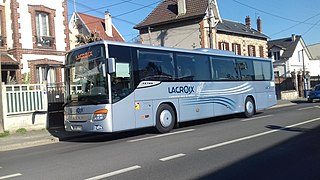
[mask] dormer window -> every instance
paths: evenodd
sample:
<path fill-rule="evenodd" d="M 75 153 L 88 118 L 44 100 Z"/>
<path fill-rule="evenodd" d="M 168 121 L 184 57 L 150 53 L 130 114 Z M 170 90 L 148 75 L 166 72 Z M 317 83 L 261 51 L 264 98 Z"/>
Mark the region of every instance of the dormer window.
<path fill-rule="evenodd" d="M 280 51 L 275 51 L 277 52 L 273 52 L 274 61 L 275 60 L 280 60 Z"/>

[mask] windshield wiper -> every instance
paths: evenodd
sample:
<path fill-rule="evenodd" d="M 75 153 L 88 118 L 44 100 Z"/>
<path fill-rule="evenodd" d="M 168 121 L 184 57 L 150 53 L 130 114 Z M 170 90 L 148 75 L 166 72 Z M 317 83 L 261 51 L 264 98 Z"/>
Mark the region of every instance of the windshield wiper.
<path fill-rule="evenodd" d="M 64 107 L 69 104 L 73 102 L 76 102 L 76 100 L 71 100 L 66 102 L 61 106 Z"/>

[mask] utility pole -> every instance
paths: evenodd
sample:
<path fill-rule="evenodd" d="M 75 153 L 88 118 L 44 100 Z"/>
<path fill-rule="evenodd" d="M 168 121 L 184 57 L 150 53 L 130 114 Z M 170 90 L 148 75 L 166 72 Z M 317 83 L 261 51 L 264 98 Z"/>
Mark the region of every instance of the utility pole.
<path fill-rule="evenodd" d="M 4 133 L 4 122 L 3 109 L 2 94 L 2 69 L 1 65 L 2 67 L 1 63 L 2 59 L 2 55 L 0 52 L 0 103 L 2 103 L 0 106 L 0 133 Z"/>
<path fill-rule="evenodd" d="M 213 44 L 212 43 L 213 39 L 212 34 L 212 22 L 211 20 L 212 16 L 211 11 L 212 13 L 212 3 L 211 1 L 213 0 L 208 0 L 208 16 L 209 32 L 209 48 L 213 48 Z"/>
<path fill-rule="evenodd" d="M 307 94 L 306 93 L 306 81 L 305 72 L 305 68 L 304 53 L 304 49 L 300 50 L 302 51 L 302 56 L 303 70 L 302 74 L 303 82 L 303 88 L 304 96 L 306 99 Z"/>

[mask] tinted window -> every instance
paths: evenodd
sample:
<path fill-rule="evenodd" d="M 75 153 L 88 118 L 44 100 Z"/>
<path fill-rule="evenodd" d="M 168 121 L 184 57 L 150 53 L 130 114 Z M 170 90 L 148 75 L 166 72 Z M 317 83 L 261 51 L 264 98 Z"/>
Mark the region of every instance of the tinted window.
<path fill-rule="evenodd" d="M 266 81 L 272 80 L 272 66 L 270 62 L 263 61 L 262 63 L 262 67 L 264 75 L 264 80 L 268 80 Z"/>
<path fill-rule="evenodd" d="M 211 80 L 210 65 L 210 63 L 208 57 L 199 55 L 191 55 L 193 54 L 187 55 L 177 54 L 176 59 L 177 74 L 177 78 L 180 80 Z"/>
<path fill-rule="evenodd" d="M 138 50 L 139 67 L 138 68 L 139 72 L 139 76 L 141 80 L 171 80 L 175 77 L 174 68 L 174 64 L 173 57 L 172 53 L 170 53 L 159 51 L 154 51 Z"/>
<path fill-rule="evenodd" d="M 250 60 L 242 59 L 238 59 L 237 61 L 237 65 L 240 72 L 241 80 L 247 81 L 251 81 L 254 80 L 255 75 L 254 73 L 253 66 L 253 62 Z"/>
<path fill-rule="evenodd" d="M 213 68 L 213 80 L 238 80 L 239 78 L 237 67 L 234 59 L 220 58 L 213 57 L 212 59 L 211 57 Z"/>
<path fill-rule="evenodd" d="M 272 80 L 272 69 L 271 64 L 270 62 L 262 61 L 253 61 L 254 70 L 255 76 L 255 80 Z"/>

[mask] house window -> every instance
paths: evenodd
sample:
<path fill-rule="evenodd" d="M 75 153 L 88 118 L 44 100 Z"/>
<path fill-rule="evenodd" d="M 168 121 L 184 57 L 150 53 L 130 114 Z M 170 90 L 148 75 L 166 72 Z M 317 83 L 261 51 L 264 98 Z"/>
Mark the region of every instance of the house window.
<path fill-rule="evenodd" d="M 274 61 L 275 60 L 280 60 L 280 52 L 278 50 L 277 52 L 273 52 Z"/>
<path fill-rule="evenodd" d="M 229 50 L 229 43 L 223 42 L 219 42 L 218 45 L 220 50 Z"/>
<path fill-rule="evenodd" d="M 264 54 L 264 50 L 263 46 L 259 46 L 259 57 L 264 58 L 265 57 Z"/>
<path fill-rule="evenodd" d="M 234 54 L 241 55 L 241 48 L 240 44 L 234 43 L 232 45 L 232 51 L 236 53 Z"/>
<path fill-rule="evenodd" d="M 33 43 L 34 41 L 33 47 L 35 48 L 56 49 L 55 42 L 55 20 L 54 22 L 55 16 L 55 10 L 53 9 L 48 8 L 42 5 L 28 5 L 29 7 L 29 12 L 31 15 L 31 23 L 32 27 Z"/>
<path fill-rule="evenodd" d="M 42 66 L 36 66 L 36 83 L 41 84 L 45 82 L 46 80 L 47 84 L 52 84 L 56 83 L 56 69 L 52 67 Z"/>
<path fill-rule="evenodd" d="M 49 28 L 49 17 L 48 13 L 38 12 L 36 14 L 36 26 L 37 40 L 37 44 L 38 46 L 51 47 L 52 45 L 52 38 L 50 37 Z"/>
<path fill-rule="evenodd" d="M 248 56 L 256 56 L 255 46 L 251 45 L 248 45 Z"/>

